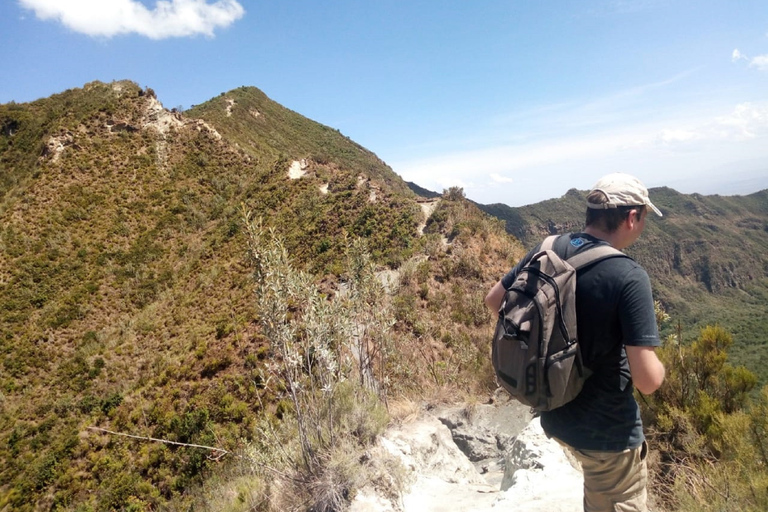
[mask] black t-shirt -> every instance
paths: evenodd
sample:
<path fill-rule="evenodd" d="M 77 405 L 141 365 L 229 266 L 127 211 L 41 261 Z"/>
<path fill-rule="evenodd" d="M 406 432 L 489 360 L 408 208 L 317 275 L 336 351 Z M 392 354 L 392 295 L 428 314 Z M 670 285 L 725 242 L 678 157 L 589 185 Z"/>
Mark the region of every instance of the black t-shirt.
<path fill-rule="evenodd" d="M 586 381 L 582 391 L 574 400 L 554 410 L 542 413 L 540 423 L 547 434 L 553 436 L 578 449 L 608 451 L 619 451 L 640 446 L 644 439 L 638 404 L 635 400 L 629 366 L 624 346 L 660 346 L 650 283 L 647 273 L 632 259 L 625 257 L 612 257 L 580 269 L 577 274 L 576 306 L 578 337 L 584 364 L 595 373 Z M 555 242 L 554 249 L 559 256 L 570 257 L 597 244 L 608 243 L 585 233 L 574 233 L 562 236 Z M 519 271 L 540 248 L 536 247 L 502 279 L 502 285 L 508 290 Z"/>

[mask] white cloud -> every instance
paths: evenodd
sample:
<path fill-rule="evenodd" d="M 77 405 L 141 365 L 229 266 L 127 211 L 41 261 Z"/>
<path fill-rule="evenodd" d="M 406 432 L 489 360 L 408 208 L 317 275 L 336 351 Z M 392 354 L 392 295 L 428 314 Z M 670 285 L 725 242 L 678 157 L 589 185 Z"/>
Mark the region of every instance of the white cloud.
<path fill-rule="evenodd" d="M 21 6 L 32 10 L 40 20 L 55 20 L 74 31 L 92 36 L 109 37 L 125 34 L 134 33 L 154 39 L 200 35 L 213 36 L 215 29 L 225 27 L 244 16 L 244 8 L 235 0 L 218 0 L 211 4 L 203 0 L 168 0 L 156 2 L 154 9 L 150 10 L 137 0 L 19 0 Z"/>
<path fill-rule="evenodd" d="M 392 162 L 393 169 L 407 179 L 428 188 L 462 183 L 468 196 L 482 203 L 526 204 L 558 195 L 573 187 L 586 188 L 601 175 L 620 170 L 636 174 L 650 186 L 668 184 L 676 179 L 685 179 L 687 183 L 696 183 L 696 173 L 713 166 L 750 158 L 768 162 L 768 101 L 738 104 L 718 113 L 705 113 L 697 109 L 678 113 L 674 118 L 635 124 L 605 126 L 595 132 L 576 135 L 569 133 L 537 140 L 527 140 L 464 151 L 456 151 L 408 161 Z M 482 176 L 487 180 L 485 185 L 479 185 Z M 513 187 L 502 186 L 514 181 Z"/>
<path fill-rule="evenodd" d="M 683 147 L 692 143 L 699 142 L 711 143 L 743 141 L 768 136 L 768 102 L 746 102 L 737 105 L 728 114 L 717 116 L 711 119 L 673 128 L 665 128 L 658 132 L 655 138 L 655 143 L 668 147 Z"/>
<path fill-rule="evenodd" d="M 750 63 L 750 67 L 754 67 L 762 71 L 768 71 L 768 54 L 760 55 L 755 57 L 751 59 Z"/>
<path fill-rule="evenodd" d="M 746 138 L 751 139 L 760 135 L 764 135 L 768 134 L 768 103 L 747 103 L 738 104 L 730 114 L 715 119 L 713 132 L 715 136 L 724 139 L 741 139 Z"/>
<path fill-rule="evenodd" d="M 768 54 L 760 55 L 750 58 L 746 55 L 741 53 L 738 49 L 734 49 L 732 56 L 732 63 L 741 60 L 749 60 L 749 67 L 754 67 L 761 71 L 768 71 Z"/>
<path fill-rule="evenodd" d="M 497 173 L 491 173 L 490 176 L 493 182 L 498 183 L 510 183 L 514 181 L 513 179 L 499 174 Z"/>
<path fill-rule="evenodd" d="M 458 187 L 464 189 L 471 189 L 475 188 L 475 184 L 472 182 L 468 182 L 458 177 L 443 177 L 429 183 L 429 185 L 434 187 L 434 191 L 441 192 L 453 187 Z"/>
<path fill-rule="evenodd" d="M 657 142 L 663 145 L 670 146 L 675 144 L 691 142 L 702 138 L 702 134 L 692 130 L 681 128 L 672 129 L 666 128 L 659 132 L 656 138 Z"/>
<path fill-rule="evenodd" d="M 520 171 L 526 172 L 547 166 L 564 164 L 575 161 L 602 157 L 622 151 L 637 144 L 636 134 L 618 133 L 578 137 L 569 137 L 532 143 L 506 145 L 440 155 L 407 162 L 393 163 L 393 168 L 406 179 L 420 184 L 441 183 L 460 181 L 467 177 L 487 176 L 492 180 L 512 173 L 516 182 Z M 465 189 L 472 187 L 470 183 Z"/>

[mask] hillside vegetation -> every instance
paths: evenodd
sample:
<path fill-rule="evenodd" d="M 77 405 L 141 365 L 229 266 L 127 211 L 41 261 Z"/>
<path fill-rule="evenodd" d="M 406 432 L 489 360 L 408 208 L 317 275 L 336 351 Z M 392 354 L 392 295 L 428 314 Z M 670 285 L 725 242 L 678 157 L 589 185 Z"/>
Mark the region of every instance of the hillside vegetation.
<path fill-rule="evenodd" d="M 747 367 L 758 375 L 763 383 L 768 383 L 768 317 L 765 313 L 768 302 L 768 189 L 746 196 L 709 196 L 682 194 L 668 188 L 650 189 L 650 197 L 665 216 L 650 215 L 645 231 L 638 241 L 625 251 L 648 270 L 656 296 L 682 328 L 683 343 L 693 340 L 704 326 L 719 324 L 733 335 L 732 360 Z M 546 235 L 583 229 L 586 193 L 573 189 L 562 197 L 523 207 L 511 208 L 504 205 L 480 206 L 483 210 L 505 221 L 507 231 L 521 240 L 526 247 L 532 248 Z M 666 325 L 664 333 L 670 334 L 678 326 Z"/>
<path fill-rule="evenodd" d="M 164 110 L 152 91 L 130 82 L 93 83 L 33 102 L 0 105 L 0 463 L 0 510 L 131 510 L 184 509 L 205 502 L 218 487 L 212 477 L 237 472 L 239 456 L 257 451 L 266 457 L 282 443 L 263 439 L 264 424 L 286 433 L 298 416 L 290 385 L 274 385 L 269 370 L 287 358 L 265 325 L 273 327 L 256 290 L 265 282 L 248 248 L 253 239 L 243 215 L 274 233 L 290 261 L 291 274 L 303 272 L 321 298 L 342 295 L 362 274 L 350 266 L 350 246 L 388 288 L 376 297 L 391 314 L 386 358 L 379 357 L 369 364 L 382 384 L 377 400 L 420 397 L 486 391 L 493 385 L 487 355 L 492 320 L 480 300 L 487 289 L 523 252 L 498 220 L 489 218 L 453 190 L 443 195 L 429 219 L 408 186 L 374 155 L 335 131 L 279 106 L 255 88 L 239 88 L 183 113 Z M 250 475 L 247 491 L 225 499 L 221 507 L 242 506 L 251 492 L 263 497 L 253 508 L 270 510 L 269 486 L 258 487 L 259 475 Z M 295 326 L 298 343 L 308 332 L 300 294 L 286 304 L 280 323 Z M 355 483 L 339 485 L 345 500 L 354 494 Z M 191 448 L 178 444 L 212 445 L 228 453 Z M 104 431 L 178 443 L 144 442 Z M 338 398 L 363 395 L 340 388 Z M 361 451 L 370 437 L 356 437 Z M 372 297 L 357 308 L 375 307 Z"/>
<path fill-rule="evenodd" d="M 396 496 L 401 484 L 397 462 L 369 459 L 369 448 L 394 413 L 416 400 L 463 399 L 470 403 L 494 390 L 489 353 L 493 320 L 481 300 L 489 288 L 545 234 L 581 228 L 585 193 L 573 190 L 560 199 L 515 209 L 497 205 L 482 207 L 503 220 L 485 214 L 455 187 L 438 195 L 402 181 L 384 162 L 340 133 L 282 107 L 253 87 L 236 88 L 184 113 L 165 110 L 151 91 L 126 81 L 107 84 L 96 82 L 30 103 L 0 105 L 0 510 L 261 510 L 340 510 L 364 486 L 375 485 Z M 628 252 L 649 270 L 662 306 L 658 314 L 666 342 L 660 352 L 669 372 L 664 387 L 641 405 L 652 444 L 653 487 L 670 510 L 764 510 L 766 505 L 766 388 L 759 394 L 767 336 L 765 308 L 768 297 L 768 191 L 742 197 L 684 195 L 666 188 L 650 191 L 665 217 L 648 221 L 645 236 Z"/>

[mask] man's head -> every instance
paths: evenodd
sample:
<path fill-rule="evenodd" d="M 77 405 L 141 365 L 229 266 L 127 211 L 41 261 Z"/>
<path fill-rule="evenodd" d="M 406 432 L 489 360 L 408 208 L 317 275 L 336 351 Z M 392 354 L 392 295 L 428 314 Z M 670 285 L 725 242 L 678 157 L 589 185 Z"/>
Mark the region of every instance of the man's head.
<path fill-rule="evenodd" d="M 620 225 L 632 214 L 636 222 L 643 221 L 647 206 L 658 215 L 663 215 L 650 201 L 646 187 L 635 177 L 624 173 L 614 173 L 601 178 L 592 188 L 587 197 L 586 225 L 599 228 L 609 233 L 616 231 Z"/>

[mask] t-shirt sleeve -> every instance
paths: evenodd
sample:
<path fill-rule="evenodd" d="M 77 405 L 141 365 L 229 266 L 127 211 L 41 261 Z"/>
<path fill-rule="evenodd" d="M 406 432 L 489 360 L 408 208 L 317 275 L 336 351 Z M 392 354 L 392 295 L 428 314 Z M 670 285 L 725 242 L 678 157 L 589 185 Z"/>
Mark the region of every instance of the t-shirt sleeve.
<path fill-rule="evenodd" d="M 540 244 L 532 250 L 522 259 L 518 262 L 516 266 L 505 275 L 501 280 L 502 286 L 507 290 L 511 287 L 520 271 L 533 257 L 540 249 Z"/>
<path fill-rule="evenodd" d="M 640 266 L 631 269 L 625 276 L 619 301 L 619 314 L 624 345 L 637 346 L 661 346 L 658 332 L 649 276 Z"/>

